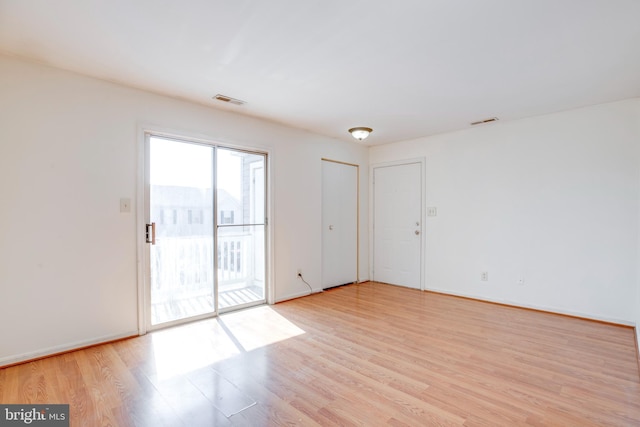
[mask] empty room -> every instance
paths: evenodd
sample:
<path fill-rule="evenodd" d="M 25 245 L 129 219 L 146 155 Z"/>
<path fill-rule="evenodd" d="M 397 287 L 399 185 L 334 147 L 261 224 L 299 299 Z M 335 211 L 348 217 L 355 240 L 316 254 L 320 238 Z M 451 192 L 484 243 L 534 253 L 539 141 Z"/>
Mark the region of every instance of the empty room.
<path fill-rule="evenodd" d="M 640 426 L 640 24 L 640 2 L 633 0 L 292 1 L 0 0 L 0 426 L 316 426 Z"/>

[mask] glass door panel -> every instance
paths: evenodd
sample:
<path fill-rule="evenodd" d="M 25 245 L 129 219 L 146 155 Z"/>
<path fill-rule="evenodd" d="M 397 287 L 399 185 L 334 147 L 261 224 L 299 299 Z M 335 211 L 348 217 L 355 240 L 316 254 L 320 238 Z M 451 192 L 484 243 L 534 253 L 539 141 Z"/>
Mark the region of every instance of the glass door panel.
<path fill-rule="evenodd" d="M 265 155 L 224 148 L 217 148 L 217 232 L 216 236 L 218 249 L 217 262 L 219 309 L 222 311 L 265 302 L 265 230 L 266 226 L 265 207 L 265 174 L 266 170 Z"/>
<path fill-rule="evenodd" d="M 214 280 L 213 163 L 214 147 L 150 136 L 148 140 L 149 160 L 149 191 L 150 221 L 155 223 L 156 244 L 150 246 L 150 298 L 151 326 L 215 313 L 216 306 Z"/>

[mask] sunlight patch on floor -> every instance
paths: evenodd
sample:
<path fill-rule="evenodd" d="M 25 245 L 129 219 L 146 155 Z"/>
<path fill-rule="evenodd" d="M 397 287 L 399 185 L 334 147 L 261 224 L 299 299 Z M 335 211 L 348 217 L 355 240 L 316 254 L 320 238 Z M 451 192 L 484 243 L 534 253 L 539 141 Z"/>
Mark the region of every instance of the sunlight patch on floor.
<path fill-rule="evenodd" d="M 152 333 L 152 338 L 156 368 L 156 373 L 160 379 L 164 379 L 190 372 L 217 362 L 237 355 L 241 352 L 217 321 L 217 318 L 210 321 L 199 322 L 158 331 Z"/>
<path fill-rule="evenodd" d="M 306 333 L 267 305 L 225 314 L 217 318 L 156 331 L 151 334 L 157 377 L 161 380 L 184 374 L 249 351 Z"/>
<path fill-rule="evenodd" d="M 219 319 L 245 351 L 249 351 L 278 342 L 304 334 L 306 332 L 294 324 L 268 306 L 261 306 L 254 308 L 240 311 L 223 315 Z"/>

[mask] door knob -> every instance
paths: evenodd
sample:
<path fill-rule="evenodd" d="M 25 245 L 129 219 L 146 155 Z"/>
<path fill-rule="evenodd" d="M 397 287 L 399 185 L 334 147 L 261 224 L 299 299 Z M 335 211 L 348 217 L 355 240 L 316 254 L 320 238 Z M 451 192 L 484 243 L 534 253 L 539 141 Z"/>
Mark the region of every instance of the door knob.
<path fill-rule="evenodd" d="M 329 225 L 329 230 L 333 230 L 334 228 L 334 226 L 333 225 Z"/>
<path fill-rule="evenodd" d="M 421 234 L 420 233 L 420 231 L 416 230 L 415 233 L 417 235 Z"/>

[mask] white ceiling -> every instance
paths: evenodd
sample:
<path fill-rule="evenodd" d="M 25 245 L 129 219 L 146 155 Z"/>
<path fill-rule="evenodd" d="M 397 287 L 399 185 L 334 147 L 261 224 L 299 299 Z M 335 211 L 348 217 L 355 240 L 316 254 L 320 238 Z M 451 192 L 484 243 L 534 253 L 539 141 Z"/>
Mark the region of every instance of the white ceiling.
<path fill-rule="evenodd" d="M 640 96 L 640 0 L 184 0 L 0 0 L 0 52 L 27 58 L 96 77 L 266 119 L 348 141 L 348 127 L 369 126 L 375 131 L 363 144 L 380 144 L 466 128 L 470 122 L 494 116 L 508 120 Z M 211 99 L 217 92 L 248 102 L 242 106 L 229 105 Z"/>

